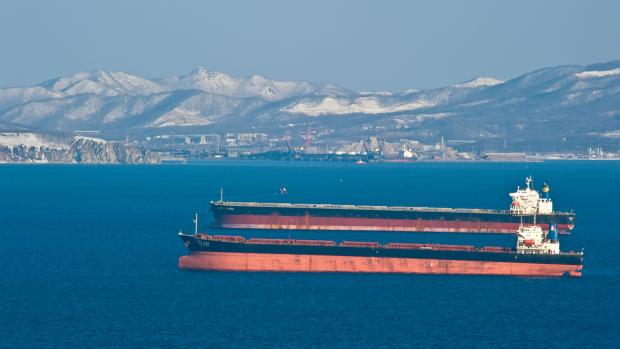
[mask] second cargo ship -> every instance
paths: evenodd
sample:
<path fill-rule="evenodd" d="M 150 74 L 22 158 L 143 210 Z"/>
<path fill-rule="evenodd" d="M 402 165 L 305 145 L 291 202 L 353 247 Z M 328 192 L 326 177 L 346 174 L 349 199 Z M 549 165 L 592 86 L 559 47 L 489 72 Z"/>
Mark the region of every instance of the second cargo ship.
<path fill-rule="evenodd" d="M 196 218 L 196 230 L 194 234 L 185 234 L 179 231 L 179 236 L 189 250 L 189 255 L 179 257 L 179 268 L 193 270 L 248 271 L 313 272 L 344 272 L 436 274 L 510 275 L 515 276 L 558 276 L 569 275 L 575 277 L 581 276 L 583 260 L 583 252 L 561 252 L 557 235 L 554 226 L 546 234 L 538 225 L 522 226 L 516 231 L 517 237 L 516 248 L 492 247 L 477 248 L 473 246 L 404 243 L 390 243 L 382 245 L 377 242 L 306 240 L 253 238 L 248 240 L 241 236 L 218 236 L 198 233 Z"/>
<path fill-rule="evenodd" d="M 432 232 L 478 233 L 505 233 L 514 234 L 522 222 L 527 222 L 536 216 L 536 222 L 546 232 L 551 224 L 555 224 L 560 233 L 566 233 L 574 228 L 575 213 L 571 212 L 559 212 L 553 210 L 553 203 L 549 195 L 550 187 L 545 184 L 542 189 L 543 195 L 532 187 L 532 179 L 528 176 L 525 188 L 519 188 L 514 192 L 509 194 L 512 200 L 508 210 L 477 209 L 469 208 L 447 208 L 349 205 L 242 202 L 225 201 L 221 199 L 210 203 L 210 208 L 214 216 L 214 226 L 220 228 L 251 229 L 329 230 L 338 231 L 346 230 L 365 231 Z"/>

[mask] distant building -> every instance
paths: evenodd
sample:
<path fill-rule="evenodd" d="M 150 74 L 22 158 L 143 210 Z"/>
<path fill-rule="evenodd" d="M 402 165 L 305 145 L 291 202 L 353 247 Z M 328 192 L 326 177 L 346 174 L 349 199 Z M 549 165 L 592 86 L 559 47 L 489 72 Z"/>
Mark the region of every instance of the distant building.
<path fill-rule="evenodd" d="M 483 156 L 486 160 L 497 161 L 522 161 L 526 160 L 527 156 L 524 152 L 488 152 L 483 155 Z"/>

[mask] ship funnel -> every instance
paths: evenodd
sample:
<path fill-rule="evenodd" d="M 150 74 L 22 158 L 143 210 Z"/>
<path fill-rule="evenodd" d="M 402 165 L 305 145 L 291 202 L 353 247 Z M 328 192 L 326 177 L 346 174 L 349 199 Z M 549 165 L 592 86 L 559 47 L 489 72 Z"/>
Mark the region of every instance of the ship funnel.
<path fill-rule="evenodd" d="M 547 198 L 548 200 L 549 196 L 550 188 L 547 182 L 545 181 L 542 188 L 542 192 L 544 193 L 545 198 Z"/>

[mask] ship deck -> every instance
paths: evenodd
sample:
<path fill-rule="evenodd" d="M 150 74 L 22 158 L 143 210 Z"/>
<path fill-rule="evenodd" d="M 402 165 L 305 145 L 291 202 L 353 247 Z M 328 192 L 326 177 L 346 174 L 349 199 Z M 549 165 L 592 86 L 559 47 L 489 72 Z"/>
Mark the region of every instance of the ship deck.
<path fill-rule="evenodd" d="M 497 246 L 489 246 L 479 247 L 468 245 L 435 244 L 417 243 L 392 242 L 384 244 L 377 242 L 353 241 L 346 241 L 338 242 L 330 240 L 310 240 L 288 239 L 260 238 L 254 238 L 246 239 L 245 237 L 237 235 L 215 235 L 201 234 L 195 235 L 179 233 L 180 237 L 184 239 L 190 239 L 247 245 L 261 245 L 280 246 L 284 245 L 293 246 L 339 247 L 352 248 L 357 248 L 413 250 L 455 251 L 472 252 L 503 253 L 519 253 L 523 254 L 523 252 L 517 252 L 514 248 L 510 248 Z M 568 251 L 562 251 L 557 255 L 572 256 L 582 256 L 584 252 Z M 529 254 L 537 254 L 534 252 L 526 252 Z"/>
<path fill-rule="evenodd" d="M 327 204 L 290 203 L 274 202 L 270 203 L 262 202 L 248 202 L 226 201 L 211 201 L 211 206 L 222 207 L 236 207 L 259 208 L 301 209 L 345 210 L 356 211 L 383 211 L 406 212 L 435 212 L 458 213 L 496 214 L 511 214 L 508 210 L 485 209 L 477 208 L 456 208 L 436 207 L 414 206 L 392 206 L 370 205 Z M 571 212 L 553 212 L 553 215 L 563 215 L 570 216 L 575 214 Z"/>

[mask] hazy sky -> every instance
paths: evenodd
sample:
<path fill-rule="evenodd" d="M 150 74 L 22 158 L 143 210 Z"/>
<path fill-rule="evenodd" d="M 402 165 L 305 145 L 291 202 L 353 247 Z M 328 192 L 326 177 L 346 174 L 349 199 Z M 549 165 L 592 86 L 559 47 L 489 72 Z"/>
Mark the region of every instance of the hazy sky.
<path fill-rule="evenodd" d="M 198 65 L 238 77 L 259 74 L 270 78 L 330 82 L 356 90 L 394 90 L 439 87 L 481 76 L 507 79 L 541 67 L 563 64 L 585 64 L 620 59 L 620 1 L 450 1 L 300 1 L 289 0 L 275 1 L 157 1 L 151 0 L 59 1 L 1 0 L 0 5 L 0 86 L 20 86 L 38 83 L 54 77 L 98 69 L 127 72 L 146 77 L 159 77 L 186 73 Z"/>

